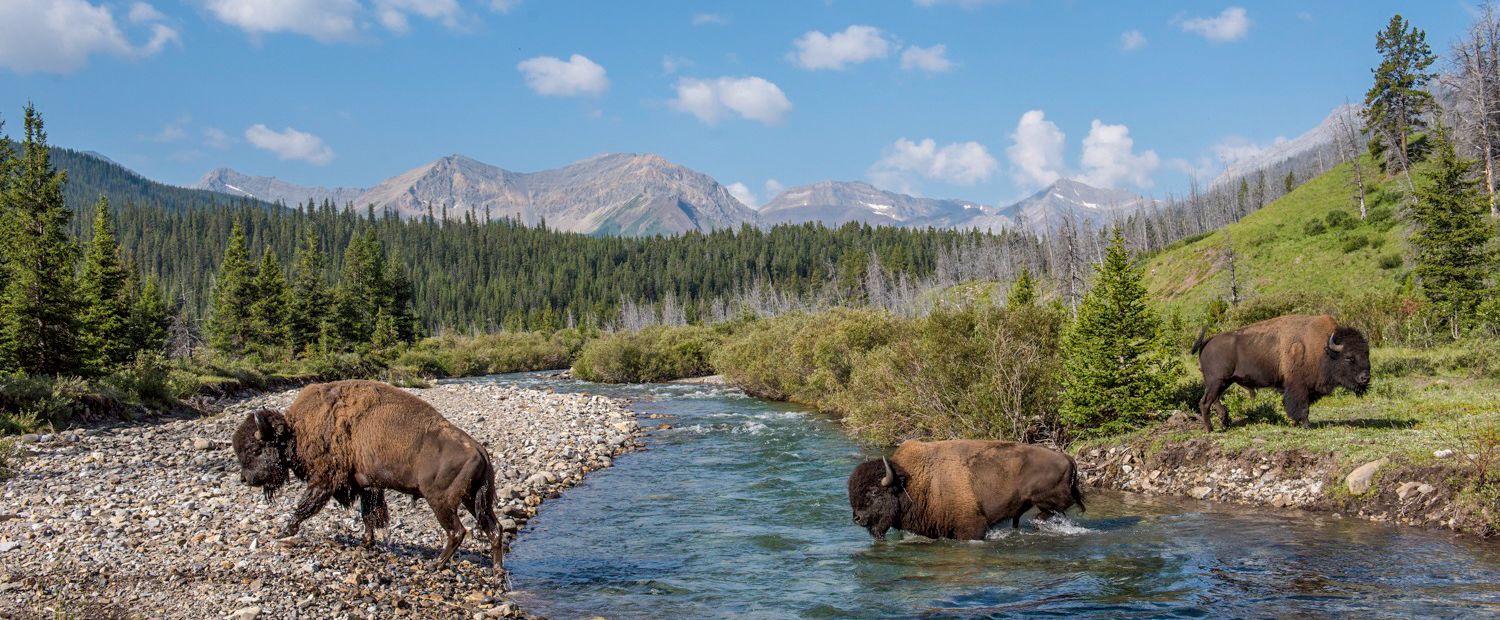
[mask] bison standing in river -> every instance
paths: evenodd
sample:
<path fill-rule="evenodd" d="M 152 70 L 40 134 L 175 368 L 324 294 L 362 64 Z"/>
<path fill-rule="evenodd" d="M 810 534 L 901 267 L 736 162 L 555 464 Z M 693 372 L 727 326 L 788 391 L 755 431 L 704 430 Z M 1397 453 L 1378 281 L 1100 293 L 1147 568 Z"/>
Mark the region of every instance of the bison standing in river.
<path fill-rule="evenodd" d="M 1038 520 L 1048 519 L 1075 504 L 1085 510 L 1073 459 L 1064 453 L 1036 445 L 997 441 L 957 440 L 929 442 L 909 441 L 900 445 L 889 459 L 869 460 L 857 466 L 847 481 L 854 522 L 867 530 L 877 540 L 882 540 L 888 529 L 895 528 L 931 538 L 982 540 L 991 526 L 1009 518 L 1017 528 L 1022 515 L 1034 506 L 1039 509 Z"/>
<path fill-rule="evenodd" d="M 1198 406 L 1206 429 L 1213 431 L 1210 409 L 1219 412 L 1222 426 L 1227 429 L 1229 422 L 1228 410 L 1220 400 L 1224 392 L 1235 383 L 1252 391 L 1258 388 L 1274 388 L 1281 391 L 1286 412 L 1297 425 L 1308 427 L 1309 406 L 1341 386 L 1363 396 L 1371 381 L 1369 347 L 1364 335 L 1355 328 L 1339 326 L 1331 316 L 1286 315 L 1213 336 L 1206 341 L 1202 332 L 1191 351 L 1199 355 L 1205 390 Z"/>
<path fill-rule="evenodd" d="M 485 447 L 447 420 L 425 401 L 390 385 L 371 381 L 338 381 L 305 387 L 284 415 L 266 409 L 249 414 L 233 435 L 233 446 L 241 467 L 241 480 L 264 490 L 268 498 L 289 480 L 288 471 L 306 482 L 306 489 L 281 537 L 296 535 L 302 522 L 320 511 L 332 498 L 347 506 L 357 497 L 361 502 L 366 546 L 373 544 L 375 527 L 384 527 L 389 519 L 382 490 L 389 489 L 425 499 L 447 534 L 447 544 L 432 566 L 442 568 L 455 552 L 467 534 L 458 514 L 460 506 L 476 517 L 478 528 L 489 536 L 494 572 L 502 573 L 502 533 L 495 511 L 494 469 Z"/>

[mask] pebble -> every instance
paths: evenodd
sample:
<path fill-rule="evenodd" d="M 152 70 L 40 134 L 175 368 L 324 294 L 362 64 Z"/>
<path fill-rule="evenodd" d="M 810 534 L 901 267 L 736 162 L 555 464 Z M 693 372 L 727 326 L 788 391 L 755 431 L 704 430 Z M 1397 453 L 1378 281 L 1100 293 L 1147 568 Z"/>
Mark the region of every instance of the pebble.
<path fill-rule="evenodd" d="M 247 412 L 262 408 L 285 409 L 300 390 L 287 390 L 221 402 L 212 416 L 110 428 L 107 432 L 40 434 L 24 438 L 29 454 L 14 476 L 0 483 L 0 554 L 4 554 L 0 609 L 86 609 L 109 603 L 125 617 L 254 619 L 261 618 L 513 617 L 522 614 L 490 572 L 487 544 L 471 534 L 444 571 L 432 572 L 425 566 L 441 549 L 443 536 L 428 507 L 398 494 L 390 497 L 391 528 L 380 532 L 375 550 L 361 550 L 358 508 L 330 504 L 289 541 L 275 541 L 304 486 L 295 480 L 268 501 L 259 490 L 243 486 L 229 439 Z M 626 401 L 585 394 L 558 394 L 510 386 L 447 383 L 412 391 L 489 448 L 496 473 L 497 507 L 508 542 L 523 528 L 539 504 L 638 446 L 643 433 Z M 465 513 L 464 525 L 472 530 L 475 522 Z"/>
<path fill-rule="evenodd" d="M 1455 453 L 1454 450 L 1448 449 L 1443 449 L 1434 451 L 1433 456 L 1440 459 L 1452 457 Z"/>

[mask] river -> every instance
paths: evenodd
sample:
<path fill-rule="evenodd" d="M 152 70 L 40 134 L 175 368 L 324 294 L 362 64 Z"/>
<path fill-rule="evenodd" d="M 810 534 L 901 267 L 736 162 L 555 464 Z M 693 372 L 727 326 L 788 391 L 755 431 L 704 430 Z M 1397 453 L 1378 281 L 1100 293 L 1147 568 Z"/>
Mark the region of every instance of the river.
<path fill-rule="evenodd" d="M 1096 491 L 1087 496 L 1088 511 L 1060 524 L 997 529 L 983 542 L 933 541 L 900 534 L 878 544 L 851 521 L 844 480 L 854 464 L 879 454 L 852 441 L 832 421 L 789 405 L 752 399 L 735 390 L 711 386 L 655 385 L 613 386 L 549 379 L 533 374 L 477 379 L 634 399 L 638 412 L 672 416 L 642 424 L 670 423 L 673 429 L 652 432 L 647 450 L 620 457 L 612 468 L 591 474 L 582 484 L 547 502 L 518 538 L 506 560 L 519 601 L 531 612 L 554 618 L 859 618 L 1056 616 L 1111 617 L 1497 617 L 1500 613 L 1500 543 L 1325 515 Z"/>

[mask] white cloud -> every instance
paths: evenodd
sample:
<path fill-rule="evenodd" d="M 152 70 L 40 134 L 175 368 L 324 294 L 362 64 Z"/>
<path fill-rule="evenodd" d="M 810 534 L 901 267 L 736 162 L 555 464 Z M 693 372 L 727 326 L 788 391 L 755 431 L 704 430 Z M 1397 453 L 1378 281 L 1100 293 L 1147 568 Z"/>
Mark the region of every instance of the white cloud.
<path fill-rule="evenodd" d="M 747 206 L 754 208 L 758 207 L 760 203 L 758 197 L 743 182 L 734 182 L 727 186 L 728 190 L 735 199 Z"/>
<path fill-rule="evenodd" d="M 1012 144 L 1005 150 L 1012 167 L 1012 177 L 1019 186 L 1030 187 L 1048 185 L 1065 174 L 1064 155 L 1065 135 L 1055 123 L 1046 120 L 1043 110 L 1031 110 L 1022 115 L 1011 137 Z"/>
<path fill-rule="evenodd" d="M 1120 38 L 1121 44 L 1121 49 L 1128 52 L 1139 50 L 1147 45 L 1147 38 L 1138 30 L 1131 30 L 1122 33 Z"/>
<path fill-rule="evenodd" d="M 954 66 L 952 62 L 946 55 L 946 45 L 939 44 L 926 48 L 915 46 L 909 46 L 902 52 L 900 63 L 902 69 L 910 70 L 916 69 L 931 73 L 949 72 Z"/>
<path fill-rule="evenodd" d="M 723 15 L 711 13 L 701 13 L 693 15 L 691 22 L 693 26 L 713 25 L 726 25 L 730 23 L 729 18 Z"/>
<path fill-rule="evenodd" d="M 1271 146 L 1277 145 L 1286 141 L 1286 137 L 1278 137 L 1269 145 L 1256 144 L 1248 139 L 1240 136 L 1228 136 L 1214 145 L 1210 149 L 1216 160 L 1225 165 L 1231 164 L 1243 159 L 1247 159 L 1255 156 Z"/>
<path fill-rule="evenodd" d="M 408 15 L 414 15 L 439 22 L 449 29 L 459 29 L 463 12 L 456 0 L 375 0 L 373 8 L 377 18 L 386 29 L 398 33 L 404 33 L 410 30 Z"/>
<path fill-rule="evenodd" d="M 780 88 L 765 79 L 751 76 L 741 78 L 723 77 L 712 80 L 681 78 L 677 85 L 677 98 L 671 103 L 674 108 L 691 113 L 705 123 L 714 124 L 732 112 L 742 117 L 769 125 L 780 124 L 792 106 Z"/>
<path fill-rule="evenodd" d="M 1248 17 L 1245 9 L 1240 7 L 1230 7 L 1225 9 L 1217 16 L 1174 20 L 1184 31 L 1197 34 L 1212 42 L 1228 42 L 1242 39 L 1247 36 L 1252 23 Z"/>
<path fill-rule="evenodd" d="M 818 31 L 809 31 L 793 43 L 797 51 L 788 56 L 799 67 L 810 70 L 819 70 L 823 69 L 842 70 L 851 65 L 878 58 L 884 58 L 889 54 L 893 46 L 881 30 L 870 26 L 852 25 L 842 32 L 827 35 Z"/>
<path fill-rule="evenodd" d="M 764 183 L 764 190 L 769 198 L 773 198 L 781 193 L 786 189 L 785 185 L 775 178 L 769 178 Z"/>
<path fill-rule="evenodd" d="M 1096 118 L 1092 122 L 1090 131 L 1083 141 L 1083 151 L 1081 161 L 1083 173 L 1078 180 L 1097 187 L 1113 188 L 1122 182 L 1128 182 L 1138 187 L 1151 187 L 1152 175 L 1161 163 L 1155 151 L 1149 150 L 1138 153 L 1133 152 L 1133 140 L 1130 136 L 1128 127 L 1124 125 L 1106 125 Z"/>
<path fill-rule="evenodd" d="M 317 165 L 326 164 L 334 158 L 334 152 L 318 136 L 288 127 L 283 131 L 279 132 L 270 129 L 263 124 L 257 124 L 245 129 L 244 138 L 255 147 L 274 153 L 282 160 L 301 160 Z"/>
<path fill-rule="evenodd" d="M 167 143 L 180 141 L 186 137 L 186 126 L 191 120 L 189 116 L 184 115 L 167 124 L 155 135 L 151 137 L 152 142 Z"/>
<path fill-rule="evenodd" d="M 930 138 L 915 143 L 902 137 L 884 150 L 882 158 L 871 167 L 867 174 L 876 184 L 910 193 L 913 177 L 917 177 L 960 185 L 971 185 L 989 179 L 998 168 L 998 162 L 983 145 L 973 141 L 946 144 L 940 147 Z"/>
<path fill-rule="evenodd" d="M 521 4 L 523 0 L 491 0 L 489 4 L 491 10 L 497 13 L 506 14 Z"/>
<path fill-rule="evenodd" d="M 662 61 L 663 73 L 669 75 L 673 74 L 684 68 L 693 66 L 694 64 L 690 59 L 668 55 L 664 55 Z"/>
<path fill-rule="evenodd" d="M 358 31 L 357 19 L 362 7 L 357 0 L 207 0 L 207 7 L 211 14 L 221 22 L 237 27 L 252 35 L 287 32 L 305 35 L 324 42 L 352 39 Z"/>
<path fill-rule="evenodd" d="M 604 67 L 579 54 L 574 54 L 566 61 L 553 57 L 545 56 L 532 58 L 519 63 L 517 67 L 525 76 L 525 80 L 530 88 L 539 94 L 547 96 L 598 96 L 607 90 L 609 83 Z"/>
<path fill-rule="evenodd" d="M 234 139 L 218 128 L 210 127 L 203 131 L 204 144 L 212 148 L 221 150 L 227 148 L 233 144 Z"/>
<path fill-rule="evenodd" d="M 145 58 L 160 53 L 169 43 L 180 42 L 178 31 L 160 22 L 163 16 L 148 4 L 138 3 L 130 9 L 127 19 L 133 24 L 150 31 L 150 38 L 138 47 L 129 41 L 107 6 L 97 6 L 85 0 L 4 0 L 0 5 L 0 66 L 22 74 L 34 72 L 67 73 L 81 68 L 92 54 L 107 54 L 133 59 Z"/>

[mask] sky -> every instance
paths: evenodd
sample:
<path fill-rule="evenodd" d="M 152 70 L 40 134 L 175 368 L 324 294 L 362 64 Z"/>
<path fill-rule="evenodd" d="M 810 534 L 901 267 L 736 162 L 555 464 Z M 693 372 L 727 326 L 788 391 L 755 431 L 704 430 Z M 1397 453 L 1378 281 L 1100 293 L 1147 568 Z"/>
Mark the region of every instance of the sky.
<path fill-rule="evenodd" d="M 365 187 L 445 155 L 458 153 L 517 172 L 549 169 L 604 152 L 652 153 L 713 176 L 749 204 L 761 204 L 783 188 L 827 179 L 867 181 L 887 190 L 995 204 L 1011 203 L 1061 176 L 1161 197 L 1185 191 L 1193 175 L 1206 182 L 1229 161 L 1310 129 L 1344 101 L 1361 103 L 1375 62 L 1374 35 L 1397 12 L 1425 31 L 1435 52 L 1443 53 L 1472 21 L 1473 5 L 1453 0 L 1237 3 L 990 0 L 788 1 L 743 2 L 492 0 L 0 0 L 0 118 L 14 137 L 25 102 L 36 103 L 54 145 L 97 151 L 155 180 L 186 186 L 217 166 L 308 185 Z"/>

